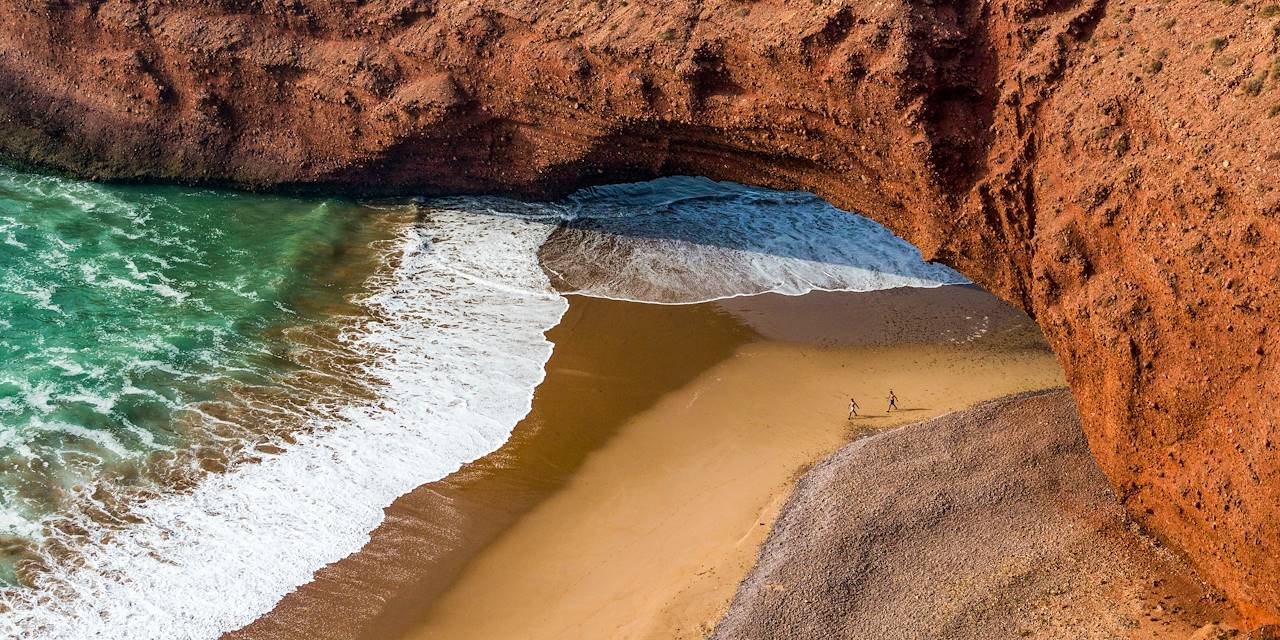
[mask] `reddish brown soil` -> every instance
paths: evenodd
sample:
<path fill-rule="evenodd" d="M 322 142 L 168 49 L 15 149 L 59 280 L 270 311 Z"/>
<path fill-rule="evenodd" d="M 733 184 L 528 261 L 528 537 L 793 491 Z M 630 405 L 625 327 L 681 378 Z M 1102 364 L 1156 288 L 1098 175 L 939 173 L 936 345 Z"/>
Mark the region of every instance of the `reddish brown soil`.
<path fill-rule="evenodd" d="M 844 207 L 867 214 L 1033 315 L 1063 361 L 1095 455 L 1128 510 L 1148 529 L 1182 552 L 1254 622 L 1280 621 L 1280 387 L 1272 319 L 1280 316 L 1280 196 L 1273 177 L 1280 168 L 1280 25 L 1267 0 L 1137 2 L 1114 0 L 893 0 L 856 4 L 818 0 L 566 0 L 272 0 L 13 0 L 0 6 L 0 152 L 18 160 L 104 179 L 152 179 L 387 192 L 502 191 L 551 196 L 581 184 L 682 173 L 813 191 Z"/>

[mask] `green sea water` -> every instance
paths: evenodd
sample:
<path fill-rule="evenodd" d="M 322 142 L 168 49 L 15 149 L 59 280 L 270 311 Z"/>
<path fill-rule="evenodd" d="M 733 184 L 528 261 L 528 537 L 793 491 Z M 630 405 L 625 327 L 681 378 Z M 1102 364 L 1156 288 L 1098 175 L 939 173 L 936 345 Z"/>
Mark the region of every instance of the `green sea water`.
<path fill-rule="evenodd" d="M 241 445 L 247 430 L 267 427 L 261 424 L 233 424 L 220 418 L 231 398 L 287 392 L 280 382 L 305 365 L 299 356 L 297 327 L 318 327 L 343 310 L 346 298 L 367 274 L 371 262 L 359 258 L 386 229 L 371 222 L 371 211 L 352 202 L 276 197 L 176 187 L 109 186 L 0 169 L 0 535 L 21 539 L 39 537 L 42 522 L 76 499 L 94 501 L 105 477 L 121 485 L 144 487 L 154 481 L 146 473 L 175 460 L 197 440 L 210 447 Z"/>

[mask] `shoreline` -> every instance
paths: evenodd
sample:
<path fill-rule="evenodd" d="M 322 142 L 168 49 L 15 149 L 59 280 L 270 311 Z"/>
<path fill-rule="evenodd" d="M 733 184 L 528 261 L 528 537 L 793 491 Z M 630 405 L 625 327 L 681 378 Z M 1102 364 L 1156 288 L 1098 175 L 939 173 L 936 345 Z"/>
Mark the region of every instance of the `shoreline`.
<path fill-rule="evenodd" d="M 835 417 L 835 423 L 820 430 L 750 493 L 753 504 L 737 509 L 748 525 L 717 548 L 730 550 L 710 578 L 677 589 L 688 601 L 657 609 L 674 628 L 709 627 L 713 613 L 726 607 L 739 578 L 750 568 L 757 547 L 773 518 L 800 471 L 857 435 L 967 406 L 967 399 L 930 399 L 926 411 L 904 411 L 896 419 L 868 418 L 849 426 L 844 419 L 847 365 L 855 361 L 915 363 L 919 377 L 949 360 L 937 357 L 944 349 L 953 363 L 981 362 L 987 353 L 1021 354 L 1035 360 L 1041 385 L 1060 380 L 1057 364 L 1028 318 L 975 287 L 953 286 L 930 290 L 891 290 L 863 293 L 813 293 L 799 297 L 767 295 L 686 306 L 646 305 L 573 296 L 564 323 L 547 334 L 557 346 L 531 412 L 505 446 L 442 481 L 425 485 L 395 501 L 365 549 L 319 571 L 313 581 L 285 597 L 270 614 L 224 637 L 242 639 L 326 638 L 357 639 L 426 637 L 420 627 L 444 597 L 530 519 L 579 484 L 595 458 L 636 451 L 637 417 L 698 393 L 693 387 L 722 367 L 758 390 L 736 393 L 745 397 L 765 397 L 778 386 L 767 384 L 771 376 L 800 362 L 811 362 L 810 377 L 830 379 L 824 395 L 806 402 L 821 407 L 821 416 L 793 411 L 797 401 L 772 403 L 788 420 L 791 435 Z M 894 384 L 905 408 L 919 408 L 920 394 L 885 370 L 876 379 Z M 679 496 L 677 490 L 652 491 L 651 509 L 659 511 Z M 788 436 L 756 450 L 773 454 L 801 441 Z M 661 449 L 663 453 L 713 450 L 697 443 Z M 859 400 L 866 410 L 880 410 L 870 387 Z M 970 382 L 983 377 L 972 371 L 954 376 Z M 982 365 L 998 371 L 1002 364 L 991 359 Z"/>
<path fill-rule="evenodd" d="M 532 409 L 501 448 L 439 481 L 422 486 L 394 501 L 362 550 L 319 570 L 311 581 L 283 597 L 270 613 L 222 638 L 242 640 L 287 639 L 379 640 L 400 636 L 419 619 L 426 604 L 449 585 L 469 559 L 522 515 L 560 487 L 588 454 L 608 440 L 621 422 L 685 383 L 753 338 L 752 330 L 708 305 L 665 307 L 574 297 L 561 323 L 546 333 L 556 346 L 546 368 L 546 378 L 536 391 Z M 667 346 L 654 354 L 649 347 L 656 342 Z M 573 339 L 574 334 L 592 336 L 589 340 Z"/>

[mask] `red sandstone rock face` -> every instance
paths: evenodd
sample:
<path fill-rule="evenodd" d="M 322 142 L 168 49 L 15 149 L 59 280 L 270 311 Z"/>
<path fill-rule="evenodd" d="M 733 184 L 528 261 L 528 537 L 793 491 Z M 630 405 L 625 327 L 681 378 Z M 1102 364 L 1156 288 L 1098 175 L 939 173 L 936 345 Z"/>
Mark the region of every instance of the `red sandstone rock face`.
<path fill-rule="evenodd" d="M 0 7 L 0 151 L 16 159 L 105 179 L 156 179 L 391 192 L 506 191 L 548 196 L 587 183 L 686 173 L 815 192 L 843 207 L 865 213 L 1034 315 L 1061 356 L 1093 450 L 1133 516 L 1184 554 L 1255 622 L 1280 621 L 1280 374 L 1276 370 L 1280 216 L 1280 116 L 1280 27 L 1262 2 L 1055 0 L 888 0 L 855 4 L 816 0 L 568 0 L 271 0 L 13 0 Z"/>

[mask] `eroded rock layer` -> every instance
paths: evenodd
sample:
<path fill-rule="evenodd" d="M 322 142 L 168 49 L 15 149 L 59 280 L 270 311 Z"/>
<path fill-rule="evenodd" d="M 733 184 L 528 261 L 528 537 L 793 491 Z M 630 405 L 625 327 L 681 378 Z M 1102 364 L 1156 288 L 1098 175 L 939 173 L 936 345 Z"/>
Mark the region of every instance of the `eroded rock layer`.
<path fill-rule="evenodd" d="M 1275 368 L 1280 197 L 1273 177 L 1280 168 L 1280 8 L 1265 2 L 1066 0 L 888 0 L 868 4 L 811 0 L 603 0 L 555 2 L 520 0 L 15 0 L 0 7 L 0 151 L 13 159 L 102 179 L 148 179 L 387 192 L 504 191 L 550 196 L 584 184 L 675 174 L 697 174 L 785 188 L 804 188 L 881 221 L 923 250 L 1033 314 L 1065 365 L 1092 450 L 1126 506 L 1148 529 L 1181 551 L 1255 623 L 1280 619 L 1280 377 Z"/>

